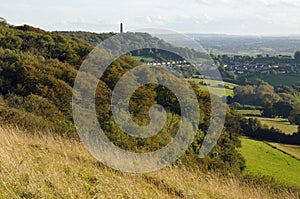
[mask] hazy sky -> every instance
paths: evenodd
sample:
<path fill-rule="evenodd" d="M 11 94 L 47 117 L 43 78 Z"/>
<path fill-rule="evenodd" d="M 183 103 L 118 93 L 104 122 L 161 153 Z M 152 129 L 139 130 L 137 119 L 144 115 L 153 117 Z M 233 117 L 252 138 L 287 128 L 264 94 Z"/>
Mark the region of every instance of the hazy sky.
<path fill-rule="evenodd" d="M 117 0 L 88 0 L 84 1 L 80 0 L 54 0 L 50 1 L 32 0 L 14 0 L 8 1 L 0 0 L 0 16 L 6 18 L 9 23 L 16 25 L 27 23 L 48 30 L 85 30 L 97 32 L 115 32 L 119 30 L 119 23 L 124 21 L 125 31 L 144 28 L 161 28 L 173 30 L 178 32 L 209 33 L 252 34 L 300 34 L 300 0 L 193 0 L 126 0 L 121 1 Z"/>

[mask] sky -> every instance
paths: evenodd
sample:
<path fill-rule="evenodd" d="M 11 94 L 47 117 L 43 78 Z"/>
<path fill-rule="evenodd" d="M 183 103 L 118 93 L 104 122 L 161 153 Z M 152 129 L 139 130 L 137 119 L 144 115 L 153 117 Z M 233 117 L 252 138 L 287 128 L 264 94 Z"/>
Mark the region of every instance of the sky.
<path fill-rule="evenodd" d="M 136 29 L 151 28 L 161 28 L 183 33 L 209 33 L 243 35 L 300 35 L 300 0 L 146 0 L 84 0 L 54 0 L 50 1 L 32 0 L 0 0 L 0 16 L 4 18 L 11 24 L 16 25 L 29 24 L 49 31 L 58 30 L 82 30 L 96 32 L 119 32 L 119 23 L 123 21 L 125 31 L 132 31 Z"/>

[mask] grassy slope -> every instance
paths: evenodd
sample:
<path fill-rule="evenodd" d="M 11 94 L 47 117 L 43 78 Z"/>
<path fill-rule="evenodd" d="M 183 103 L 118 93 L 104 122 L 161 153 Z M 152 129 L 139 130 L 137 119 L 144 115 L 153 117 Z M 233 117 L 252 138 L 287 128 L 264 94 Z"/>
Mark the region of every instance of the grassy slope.
<path fill-rule="evenodd" d="M 194 78 L 189 79 L 191 80 L 198 84 L 198 83 L 203 81 L 207 83 L 208 84 L 210 84 L 210 88 L 212 89 L 213 94 L 217 95 L 218 96 L 222 97 L 223 91 L 221 88 L 218 88 L 218 84 L 222 84 L 222 83 L 228 88 L 225 88 L 226 96 L 233 96 L 233 89 L 238 85 L 227 82 L 223 82 L 215 80 L 205 80 Z M 207 86 L 201 85 L 199 86 L 204 90 L 208 90 Z"/>
<path fill-rule="evenodd" d="M 263 142 L 258 141 L 246 138 L 242 138 L 242 143 L 241 154 L 245 157 L 246 161 L 247 170 L 251 173 L 261 174 L 264 175 L 271 176 L 280 181 L 288 184 L 293 185 L 299 186 L 300 178 L 300 161 L 274 148 Z"/>
<path fill-rule="evenodd" d="M 272 127 L 276 128 L 280 130 L 286 134 L 292 134 L 298 131 L 298 126 L 296 125 L 291 125 L 288 119 L 280 118 L 268 118 L 258 117 L 254 117 L 252 118 L 257 118 L 263 125 L 267 125 L 268 127 Z"/>
<path fill-rule="evenodd" d="M 98 162 L 90 155 L 80 143 L 56 137 L 43 135 L 39 134 L 35 135 L 30 135 L 14 128 L 0 127 L 0 198 L 112 198 L 250 198 L 297 198 L 290 193 L 284 192 L 277 194 L 271 192 L 271 191 L 253 184 L 245 184 L 240 182 L 235 178 L 221 178 L 213 174 L 205 175 L 198 171 L 191 171 L 181 168 L 169 168 L 156 172 L 142 175 L 132 174 L 126 174 L 111 170 Z"/>

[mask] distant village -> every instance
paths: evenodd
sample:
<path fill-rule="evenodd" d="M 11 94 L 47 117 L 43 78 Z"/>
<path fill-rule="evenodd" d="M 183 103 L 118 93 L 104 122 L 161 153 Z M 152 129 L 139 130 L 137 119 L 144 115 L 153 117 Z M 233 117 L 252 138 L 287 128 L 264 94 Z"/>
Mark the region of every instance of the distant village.
<path fill-rule="evenodd" d="M 254 74 L 268 72 L 272 71 L 274 72 L 283 74 L 294 73 L 300 74 L 300 64 L 286 62 L 288 63 L 274 63 L 272 64 L 264 62 L 250 63 L 244 63 L 236 62 L 238 63 L 230 64 L 222 64 L 223 69 L 229 72 L 231 72 L 238 75 L 249 74 Z"/>
<path fill-rule="evenodd" d="M 300 63 L 296 63 L 292 57 L 293 56 L 283 56 L 282 55 L 275 57 L 258 57 L 262 59 L 260 59 L 247 56 L 243 57 L 244 56 L 237 56 L 230 58 L 226 56 L 220 56 L 213 58 L 214 62 L 213 66 L 217 66 L 228 72 L 233 73 L 237 75 L 247 75 L 263 73 L 270 72 L 281 74 L 300 74 Z M 146 62 L 147 65 L 154 66 L 164 66 L 175 67 L 173 66 L 185 68 L 195 66 L 185 60 L 183 61 L 153 62 Z M 201 66 L 201 64 L 198 65 Z"/>

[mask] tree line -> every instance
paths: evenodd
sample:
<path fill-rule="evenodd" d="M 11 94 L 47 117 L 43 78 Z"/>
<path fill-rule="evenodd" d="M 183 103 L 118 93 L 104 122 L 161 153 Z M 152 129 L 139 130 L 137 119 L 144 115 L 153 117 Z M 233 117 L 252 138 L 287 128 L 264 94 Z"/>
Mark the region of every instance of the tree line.
<path fill-rule="evenodd" d="M 257 107 L 262 110 L 262 116 L 267 117 L 277 117 L 288 118 L 291 123 L 294 124 L 300 125 L 299 119 L 300 115 L 299 103 L 300 91 L 299 86 L 280 86 L 274 87 L 265 82 L 261 82 L 260 84 L 256 85 L 245 85 L 239 86 L 234 89 L 234 97 L 228 97 L 228 103 L 233 107 L 240 107 L 248 105 L 252 106 L 253 108 Z"/>
<path fill-rule="evenodd" d="M 268 126 L 263 126 L 259 120 L 257 119 L 250 118 L 248 119 L 242 119 L 241 122 L 241 126 L 242 132 L 241 130 L 242 135 L 248 136 L 254 138 L 266 141 L 276 142 L 284 144 L 296 145 L 300 145 L 300 132 L 295 133 L 291 135 L 287 135 L 282 132 L 279 130 L 272 127 L 272 128 L 266 127 Z"/>

